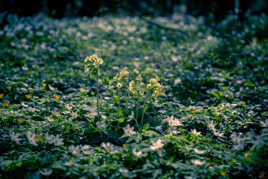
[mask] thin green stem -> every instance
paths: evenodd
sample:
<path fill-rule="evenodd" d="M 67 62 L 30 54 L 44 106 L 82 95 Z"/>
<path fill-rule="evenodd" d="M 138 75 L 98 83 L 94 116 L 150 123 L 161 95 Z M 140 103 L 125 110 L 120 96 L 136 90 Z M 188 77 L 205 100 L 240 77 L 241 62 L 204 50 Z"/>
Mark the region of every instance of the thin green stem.
<path fill-rule="evenodd" d="M 135 106 L 135 111 L 136 109 L 135 116 L 135 120 L 138 128 L 139 128 L 138 117 L 138 102 L 138 101 L 134 103 L 136 103 Z"/>
<path fill-rule="evenodd" d="M 100 112 L 99 99 L 99 67 L 98 65 L 97 72 L 97 110 L 98 120 L 100 116 Z"/>
<path fill-rule="evenodd" d="M 144 101 L 148 98 L 148 94 L 150 93 L 146 92 L 145 98 L 143 100 L 143 109 L 142 114 L 141 123 L 143 126 L 144 117 L 145 111 L 145 107 L 146 101 Z"/>
<path fill-rule="evenodd" d="M 130 96 L 129 93 L 128 86 L 127 87 L 127 101 L 125 102 L 127 102 L 126 106 L 127 108 L 127 112 L 129 112 L 128 108 L 129 110 L 129 100 Z M 128 73 L 127 85 L 128 85 L 129 85 L 129 82 L 130 76 Z"/>

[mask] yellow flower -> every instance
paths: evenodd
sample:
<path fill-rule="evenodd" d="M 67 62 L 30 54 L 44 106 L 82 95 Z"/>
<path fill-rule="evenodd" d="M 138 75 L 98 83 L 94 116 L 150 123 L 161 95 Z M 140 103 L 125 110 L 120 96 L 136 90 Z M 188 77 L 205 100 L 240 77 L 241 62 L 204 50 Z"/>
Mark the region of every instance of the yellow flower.
<path fill-rule="evenodd" d="M 115 100 L 119 99 L 120 98 L 116 95 L 113 96 Z"/>
<path fill-rule="evenodd" d="M 117 85 L 117 88 L 121 88 L 122 87 L 122 83 L 117 83 L 116 87 Z"/>
<path fill-rule="evenodd" d="M 28 75 L 32 75 L 34 73 L 32 72 L 28 72 Z"/>
<path fill-rule="evenodd" d="M 2 104 L 3 107 L 5 107 L 9 105 L 9 102 L 8 101 L 4 101 Z"/>
<path fill-rule="evenodd" d="M 5 93 L 0 93 L 0 99 L 3 98 L 4 94 Z"/>
<path fill-rule="evenodd" d="M 93 69 L 97 68 L 99 65 L 103 64 L 103 59 L 98 57 L 96 54 L 91 55 L 90 57 L 86 57 L 84 61 L 86 63 L 85 66 L 85 72 L 88 73 L 91 71 L 95 71 L 91 69 Z"/>
<path fill-rule="evenodd" d="M 89 67 L 85 67 L 85 72 L 88 73 L 90 72 L 90 68 Z"/>
<path fill-rule="evenodd" d="M 45 83 L 43 83 L 42 86 L 45 87 L 48 85 Z"/>
<path fill-rule="evenodd" d="M 27 99 L 31 99 L 31 95 L 29 94 L 27 94 L 26 97 Z"/>
<path fill-rule="evenodd" d="M 126 69 L 124 69 L 120 71 L 119 75 L 118 80 L 127 79 L 128 79 L 129 73 Z"/>
<path fill-rule="evenodd" d="M 221 176 L 226 176 L 227 172 L 228 171 L 222 170 L 219 171 L 219 172 Z"/>
<path fill-rule="evenodd" d="M 151 80 L 150 78 L 150 83 L 157 83 L 157 79 L 153 78 Z"/>
<path fill-rule="evenodd" d="M 95 54 L 94 54 L 89 58 L 93 59 L 97 59 L 99 57 Z"/>
<path fill-rule="evenodd" d="M 154 90 L 153 94 L 152 95 L 153 97 L 157 97 L 161 95 L 163 93 L 159 90 Z"/>
<path fill-rule="evenodd" d="M 131 81 L 129 84 L 129 88 L 128 88 L 131 93 L 136 94 L 136 91 L 134 89 L 134 81 Z"/>
<path fill-rule="evenodd" d="M 55 99 L 58 100 L 59 98 L 59 96 L 57 95 L 55 95 Z"/>
<path fill-rule="evenodd" d="M 142 80 L 142 76 L 141 75 L 137 75 L 139 76 L 135 79 L 138 81 L 141 81 Z"/>
<path fill-rule="evenodd" d="M 19 118 L 16 120 L 20 123 L 23 123 L 24 121 L 24 119 L 23 118 Z"/>
<path fill-rule="evenodd" d="M 103 64 L 103 60 L 100 58 L 95 58 L 97 59 L 93 60 L 93 65 L 96 67 L 99 65 Z"/>
<path fill-rule="evenodd" d="M 136 69 L 134 69 L 133 72 L 137 74 L 140 72 Z"/>
<path fill-rule="evenodd" d="M 153 91 L 152 95 L 153 97 L 157 97 L 161 95 L 162 93 L 162 87 L 161 85 L 156 78 L 152 78 L 152 80 L 151 78 L 148 85 L 147 83 L 147 88 L 150 89 L 150 88 L 154 90 Z"/>
<path fill-rule="evenodd" d="M 103 59 L 101 58 L 98 59 L 99 64 L 103 64 Z"/>
<path fill-rule="evenodd" d="M 129 74 L 129 72 L 125 69 L 124 69 L 120 71 L 120 76 L 128 76 Z"/>
<path fill-rule="evenodd" d="M 96 61 L 92 64 L 95 66 L 97 66 L 99 64 L 98 61 Z"/>
<path fill-rule="evenodd" d="M 96 65 L 101 64 L 103 64 L 103 62 L 102 58 L 100 58 L 95 54 L 91 55 L 90 57 L 86 57 L 84 61 L 85 62 L 87 63 L 90 62 L 92 63 L 93 61 L 93 63 L 96 62 Z"/>
<path fill-rule="evenodd" d="M 223 104 L 221 104 L 220 107 L 221 110 L 224 110 L 225 109 L 225 105 Z"/>
<path fill-rule="evenodd" d="M 31 93 L 33 92 L 33 89 L 30 89 L 28 90 L 30 94 Z"/>
<path fill-rule="evenodd" d="M 8 86 L 8 88 L 7 86 L 8 90 L 11 90 L 12 86 Z"/>
<path fill-rule="evenodd" d="M 248 157 L 252 154 L 248 152 L 244 153 L 245 158 L 246 157 Z"/>
<path fill-rule="evenodd" d="M 89 62 L 90 60 L 89 56 L 88 58 L 87 56 L 84 60 L 85 63 Z"/>
<path fill-rule="evenodd" d="M 141 89 L 139 89 L 139 94 L 140 96 L 144 96 L 144 93 L 145 91 Z"/>
<path fill-rule="evenodd" d="M 115 82 L 117 80 L 117 76 L 114 76 L 113 79 Z"/>
<path fill-rule="evenodd" d="M 35 137 L 37 140 L 37 141 L 41 142 L 43 140 L 41 135 L 35 135 Z"/>

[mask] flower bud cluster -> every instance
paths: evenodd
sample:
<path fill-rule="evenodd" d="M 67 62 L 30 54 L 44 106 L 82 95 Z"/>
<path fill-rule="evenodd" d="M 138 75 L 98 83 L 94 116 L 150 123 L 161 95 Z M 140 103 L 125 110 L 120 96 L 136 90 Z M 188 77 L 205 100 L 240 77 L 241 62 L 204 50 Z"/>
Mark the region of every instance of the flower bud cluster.
<path fill-rule="evenodd" d="M 98 57 L 95 53 L 94 55 L 92 55 L 88 57 L 86 57 L 84 61 L 85 63 L 85 72 L 87 73 L 91 73 L 89 74 L 95 75 L 97 72 L 98 67 L 102 64 L 103 64 L 103 59 Z"/>
<path fill-rule="evenodd" d="M 151 90 L 152 94 L 153 97 L 157 97 L 161 95 L 162 93 L 162 87 L 161 85 L 156 78 L 154 78 L 150 79 L 150 80 L 146 87 L 147 87 L 147 89 Z"/>

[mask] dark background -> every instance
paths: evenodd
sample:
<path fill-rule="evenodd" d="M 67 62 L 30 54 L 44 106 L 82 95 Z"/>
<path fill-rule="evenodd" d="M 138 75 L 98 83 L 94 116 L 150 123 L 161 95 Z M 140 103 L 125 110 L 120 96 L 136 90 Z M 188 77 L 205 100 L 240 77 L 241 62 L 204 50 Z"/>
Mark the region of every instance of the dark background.
<path fill-rule="evenodd" d="M 55 18 L 60 18 L 68 16 L 97 16 L 104 15 L 108 13 L 128 13 L 132 15 L 168 15 L 178 10 L 178 6 L 183 4 L 185 12 L 195 16 L 202 15 L 212 15 L 216 18 L 219 19 L 223 18 L 227 14 L 235 12 L 242 15 L 245 14 L 249 14 L 268 13 L 268 0 L 94 0 L 24 0 L 0 0 L 0 12 L 5 12 L 19 15 L 20 16 L 30 16 L 41 12 Z"/>

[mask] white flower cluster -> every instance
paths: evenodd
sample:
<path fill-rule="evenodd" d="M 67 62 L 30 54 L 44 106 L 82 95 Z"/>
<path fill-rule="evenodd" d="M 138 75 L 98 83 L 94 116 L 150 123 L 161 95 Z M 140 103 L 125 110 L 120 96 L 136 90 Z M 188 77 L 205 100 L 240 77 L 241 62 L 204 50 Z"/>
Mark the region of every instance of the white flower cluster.
<path fill-rule="evenodd" d="M 74 155 L 80 155 L 82 153 L 88 155 L 92 154 L 94 151 L 94 149 L 89 145 L 80 145 L 76 146 L 73 145 L 69 146 L 69 152 L 73 154 Z"/>
<path fill-rule="evenodd" d="M 49 144 L 54 144 L 55 146 L 59 146 L 64 145 L 63 139 L 59 137 L 58 133 L 56 136 L 52 135 L 49 135 L 47 132 L 45 135 L 46 142 Z"/>
<path fill-rule="evenodd" d="M 200 150 L 196 148 L 193 149 L 193 150 L 196 154 L 200 154 L 200 155 L 205 153 L 207 151 L 203 150 Z"/>
<path fill-rule="evenodd" d="M 130 127 L 129 123 L 127 126 L 123 128 L 125 135 L 130 136 L 136 134 L 135 130 L 134 132 L 134 127 Z"/>
<path fill-rule="evenodd" d="M 242 135 L 242 133 L 235 133 L 235 132 L 231 134 L 231 139 L 234 145 L 234 147 L 233 145 L 234 150 L 243 150 L 245 145 L 245 139 Z"/>
<path fill-rule="evenodd" d="M 69 147 L 69 152 L 73 154 L 74 155 L 80 155 L 81 151 L 79 146 L 76 146 L 72 145 L 70 146 Z"/>
<path fill-rule="evenodd" d="M 43 135 L 36 135 L 36 134 L 29 131 L 26 133 L 26 137 L 29 143 L 33 145 L 37 146 L 37 142 L 39 142 L 43 141 L 46 143 L 56 145 L 54 146 L 59 146 L 64 145 L 63 138 L 59 138 L 61 137 L 59 135 L 53 136 L 55 135 L 49 135 L 47 132 L 44 137 L 45 140 L 44 141 L 42 136 Z M 11 140 L 18 142 L 20 141 L 19 136 L 20 135 L 13 133 L 15 132 L 11 132 L 10 134 Z"/>
<path fill-rule="evenodd" d="M 203 165 L 207 162 L 203 161 L 197 159 L 194 159 L 190 161 L 195 165 Z"/>
<path fill-rule="evenodd" d="M 210 128 L 214 135 L 218 137 L 222 137 L 224 134 L 225 133 L 219 132 L 217 131 L 215 127 L 215 125 L 213 121 L 211 121 L 210 123 L 209 121 L 208 127 Z"/>
<path fill-rule="evenodd" d="M 13 131 L 9 133 L 10 139 L 15 142 L 18 143 L 19 143 L 21 139 L 20 138 L 20 134 L 18 133 L 16 133 Z"/>
<path fill-rule="evenodd" d="M 177 119 L 173 116 L 169 116 L 171 117 L 168 117 L 165 119 L 168 123 L 170 127 L 175 127 L 182 126 L 183 125 L 181 121 Z"/>
<path fill-rule="evenodd" d="M 264 128 L 268 128 L 268 119 L 264 120 L 266 121 L 261 121 L 261 126 Z"/>
<path fill-rule="evenodd" d="M 176 127 L 183 126 L 183 123 L 178 119 L 173 116 L 170 116 L 166 118 L 165 121 L 167 121 L 170 127 L 170 131 L 171 133 L 176 135 L 177 134 L 180 132 L 176 129 L 178 128 Z"/>
<path fill-rule="evenodd" d="M 156 140 L 158 141 L 153 142 L 151 146 L 150 147 L 151 150 L 156 150 L 162 148 L 164 145 L 161 140 L 161 139 Z"/>
<path fill-rule="evenodd" d="M 29 132 L 29 130 L 26 134 L 26 136 L 30 144 L 37 146 L 37 139 L 35 133 Z"/>
<path fill-rule="evenodd" d="M 112 144 L 108 142 L 106 143 L 102 143 L 101 146 L 110 153 L 113 154 L 117 153 L 118 151 L 117 152 L 116 147 Z"/>
<path fill-rule="evenodd" d="M 135 155 L 137 157 L 141 157 L 142 155 L 142 151 L 138 151 L 136 148 L 132 150 L 133 155 Z"/>
<path fill-rule="evenodd" d="M 193 129 L 192 128 L 191 133 L 197 136 L 202 136 L 201 132 L 199 132 L 195 129 Z"/>

